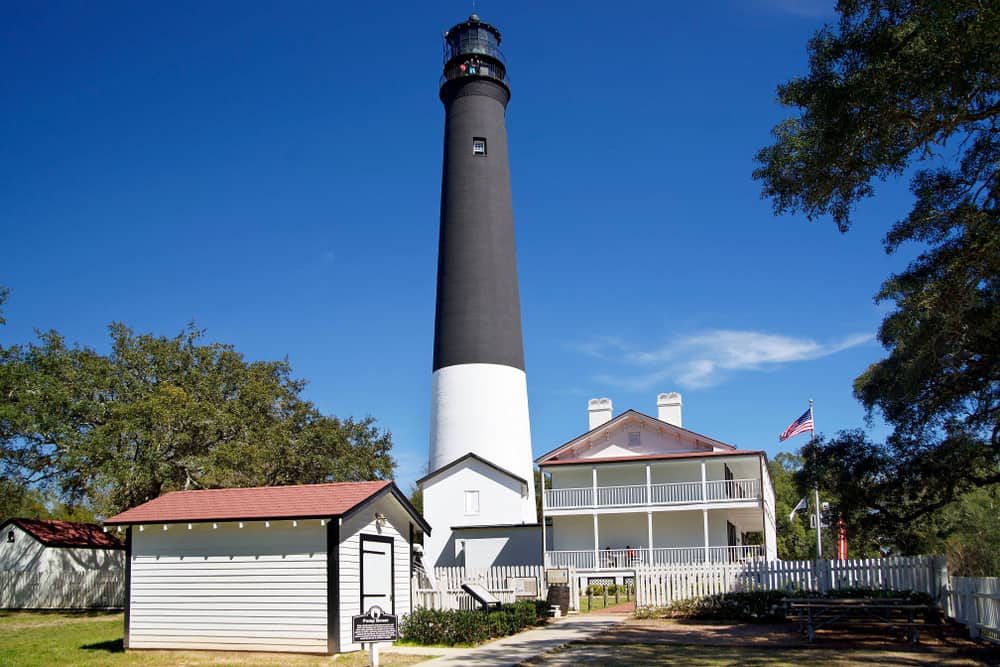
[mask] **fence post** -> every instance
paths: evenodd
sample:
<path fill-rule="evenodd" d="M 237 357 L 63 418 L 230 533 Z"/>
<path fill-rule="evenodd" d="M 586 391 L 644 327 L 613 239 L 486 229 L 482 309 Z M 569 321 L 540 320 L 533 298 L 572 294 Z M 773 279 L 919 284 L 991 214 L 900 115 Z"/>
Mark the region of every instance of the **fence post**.
<path fill-rule="evenodd" d="M 931 565 L 932 575 L 931 579 L 933 590 L 931 593 L 935 600 L 940 605 L 942 595 L 949 578 L 947 557 L 943 556 L 936 556 L 931 559 Z"/>

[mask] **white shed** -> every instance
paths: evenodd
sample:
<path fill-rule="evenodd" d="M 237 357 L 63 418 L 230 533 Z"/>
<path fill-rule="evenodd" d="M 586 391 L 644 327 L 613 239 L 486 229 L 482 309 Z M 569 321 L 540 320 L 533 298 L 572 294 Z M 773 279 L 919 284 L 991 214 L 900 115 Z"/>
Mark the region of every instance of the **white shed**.
<path fill-rule="evenodd" d="M 411 611 L 412 542 L 417 529 L 429 534 L 430 527 L 392 481 L 364 482 L 172 492 L 106 520 L 105 524 L 125 531 L 127 560 L 124 646 L 128 649 L 206 649 L 301 652 L 331 654 L 362 649 L 351 637 L 351 618 L 376 605 L 390 613 L 403 616 Z"/>
<path fill-rule="evenodd" d="M 13 518 L 0 525 L 0 608 L 68 608 L 121 607 L 123 600 L 121 593 L 124 574 L 124 544 L 112 535 L 106 534 L 100 526 L 92 524 L 24 518 Z"/>

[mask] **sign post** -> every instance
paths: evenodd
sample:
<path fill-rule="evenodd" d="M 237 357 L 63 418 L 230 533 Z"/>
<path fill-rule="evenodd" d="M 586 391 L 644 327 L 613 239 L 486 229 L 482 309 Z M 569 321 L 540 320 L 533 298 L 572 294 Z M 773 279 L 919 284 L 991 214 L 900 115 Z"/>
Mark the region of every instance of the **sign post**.
<path fill-rule="evenodd" d="M 369 645 L 370 658 L 372 667 L 379 667 L 379 642 L 392 642 L 398 640 L 398 619 L 396 615 L 385 613 L 379 606 L 374 605 L 364 614 L 352 617 L 352 638 L 354 642 Z"/>

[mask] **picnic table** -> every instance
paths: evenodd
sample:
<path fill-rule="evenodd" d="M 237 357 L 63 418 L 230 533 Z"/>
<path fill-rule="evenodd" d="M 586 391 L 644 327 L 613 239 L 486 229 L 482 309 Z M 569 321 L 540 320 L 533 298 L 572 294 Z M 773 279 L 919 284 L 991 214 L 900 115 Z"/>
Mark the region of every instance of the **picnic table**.
<path fill-rule="evenodd" d="M 924 624 L 921 616 L 930 609 L 928 605 L 914 603 L 904 599 L 892 598 L 874 599 L 840 598 L 794 599 L 786 599 L 792 612 L 791 619 L 798 622 L 801 631 L 806 634 L 810 642 L 814 642 L 817 629 L 834 626 L 850 628 L 873 627 L 891 628 L 904 630 L 907 640 L 914 644 L 919 642 L 920 627 Z"/>

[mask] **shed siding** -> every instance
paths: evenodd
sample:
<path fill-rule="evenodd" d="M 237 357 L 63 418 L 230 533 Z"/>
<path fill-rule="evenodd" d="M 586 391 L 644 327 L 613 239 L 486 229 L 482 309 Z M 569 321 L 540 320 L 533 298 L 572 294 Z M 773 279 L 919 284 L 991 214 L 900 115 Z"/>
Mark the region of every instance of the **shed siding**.
<path fill-rule="evenodd" d="M 408 543 L 410 518 L 394 499 L 383 497 L 377 502 L 354 513 L 345 519 L 341 527 L 340 566 L 341 652 L 361 650 L 363 646 L 352 641 L 351 617 L 362 613 L 360 607 L 360 538 L 362 534 L 393 537 L 394 571 L 394 604 L 395 614 L 400 617 L 411 612 L 409 573 L 410 547 Z M 387 524 L 380 530 L 376 526 L 373 515 L 379 511 L 387 516 Z"/>
<path fill-rule="evenodd" d="M 129 648 L 164 648 L 327 652 L 326 557 L 326 530 L 317 519 L 299 520 L 296 528 L 289 520 L 272 521 L 269 528 L 262 522 L 248 522 L 243 529 L 236 523 L 219 523 L 217 530 L 209 523 L 171 525 L 165 532 L 160 525 L 147 525 L 143 531 L 133 528 L 133 541 L 129 628 Z"/>

